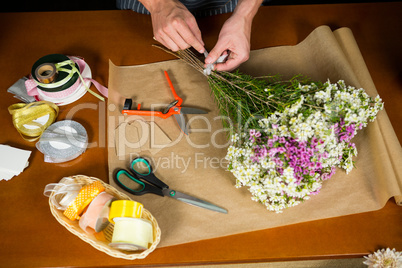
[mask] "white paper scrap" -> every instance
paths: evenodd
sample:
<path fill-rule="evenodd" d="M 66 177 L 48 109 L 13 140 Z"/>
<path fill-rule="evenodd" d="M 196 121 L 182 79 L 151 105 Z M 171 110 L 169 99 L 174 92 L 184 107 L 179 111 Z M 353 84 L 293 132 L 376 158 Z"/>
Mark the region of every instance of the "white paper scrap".
<path fill-rule="evenodd" d="M 32 151 L 24 150 L 20 149 L 9 146 L 8 145 L 0 144 L 0 180 L 9 180 L 13 177 L 19 175 L 29 164 L 28 160 Z"/>

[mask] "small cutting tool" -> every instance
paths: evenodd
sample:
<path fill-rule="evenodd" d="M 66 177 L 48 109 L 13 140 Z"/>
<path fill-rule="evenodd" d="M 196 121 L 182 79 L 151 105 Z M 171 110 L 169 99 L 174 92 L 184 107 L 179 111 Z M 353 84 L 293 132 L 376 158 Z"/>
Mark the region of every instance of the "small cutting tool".
<path fill-rule="evenodd" d="M 168 105 L 163 111 L 158 111 L 140 110 L 141 106 L 142 105 L 138 104 L 137 109 L 131 109 L 132 103 L 132 99 L 126 99 L 123 107 L 122 114 L 127 115 L 153 116 L 157 116 L 161 118 L 165 119 L 173 115 L 178 123 L 181 130 L 188 136 L 188 132 L 187 127 L 183 115 L 188 114 L 206 114 L 207 112 L 201 109 L 188 107 L 182 107 L 181 105 L 183 101 L 177 94 L 166 70 L 164 73 L 169 85 L 175 100 Z"/>
<path fill-rule="evenodd" d="M 141 195 L 150 193 L 161 196 L 168 196 L 191 205 L 207 209 L 218 212 L 228 214 L 227 210 L 205 201 L 171 189 L 169 189 L 169 186 L 155 176 L 152 170 L 150 163 L 145 158 L 139 157 L 134 159 L 131 163 L 130 168 L 130 172 L 124 169 L 120 169 L 115 173 L 114 178 L 116 184 L 126 191 L 134 195 Z M 123 174 L 140 186 L 138 188 L 134 189 L 127 186 L 122 182 Z"/>

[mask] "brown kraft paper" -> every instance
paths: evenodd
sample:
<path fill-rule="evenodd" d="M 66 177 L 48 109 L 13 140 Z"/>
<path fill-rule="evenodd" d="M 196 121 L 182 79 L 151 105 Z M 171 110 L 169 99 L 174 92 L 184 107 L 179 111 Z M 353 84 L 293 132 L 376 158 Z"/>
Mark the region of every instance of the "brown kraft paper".
<path fill-rule="evenodd" d="M 262 205 L 251 200 L 251 195 L 246 188 L 235 189 L 235 178 L 225 167 L 226 163 L 224 159 L 228 143 L 216 105 L 204 75 L 178 59 L 146 65 L 119 67 L 110 62 L 109 72 L 108 135 L 109 183 L 118 188 L 113 180 L 114 171 L 119 168 L 128 168 L 131 160 L 137 156 L 147 157 L 152 162 L 155 174 L 173 189 L 202 199 L 227 209 L 228 215 L 188 205 L 172 198 L 154 195 L 132 196 L 134 200 L 142 203 L 156 218 L 162 231 L 160 247 L 173 245 L 309 221 L 381 209 L 392 196 L 402 196 L 402 154 L 401 147 L 385 111 L 381 111 L 376 120 L 358 133 L 354 140 L 358 150 L 355 169 L 347 175 L 339 168 L 333 177 L 324 183 L 320 193 L 309 200 L 295 207 L 286 209 L 280 214 L 270 212 Z M 358 88 L 363 87 L 371 97 L 375 97 L 377 92 L 352 33 L 349 28 L 341 28 L 333 32 L 325 25 L 316 29 L 303 41 L 297 45 L 267 48 L 251 52 L 249 61 L 240 66 L 241 71 L 254 76 L 281 74 L 285 79 L 297 74 L 303 74 L 315 80 L 335 82 L 341 80 Z M 189 130 L 189 136 L 183 135 L 173 116 L 167 119 L 133 116 L 123 116 L 121 112 L 125 98 L 133 98 L 133 109 L 140 103 L 142 109 L 162 109 L 174 99 L 163 73 L 164 69 L 168 72 L 178 95 L 183 98 L 182 106 L 200 108 L 208 111 L 207 115 L 185 115 Z M 124 141 L 123 132 L 135 134 Z M 143 124 L 145 120 L 157 126 L 152 130 L 151 124 Z M 116 153 L 116 143 L 121 149 Z M 128 128 L 137 125 L 133 131 Z"/>

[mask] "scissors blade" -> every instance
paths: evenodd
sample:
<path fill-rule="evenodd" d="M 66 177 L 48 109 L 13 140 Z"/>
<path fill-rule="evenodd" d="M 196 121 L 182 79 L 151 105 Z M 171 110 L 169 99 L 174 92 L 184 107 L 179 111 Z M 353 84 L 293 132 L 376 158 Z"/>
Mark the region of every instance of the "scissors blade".
<path fill-rule="evenodd" d="M 184 134 L 188 135 L 188 131 L 187 130 L 185 121 L 184 117 L 182 113 L 178 114 L 174 114 L 174 116 L 176 120 L 179 125 L 180 129 L 184 132 Z"/>
<path fill-rule="evenodd" d="M 208 112 L 204 110 L 196 108 L 186 107 L 181 107 L 181 113 L 186 114 L 207 114 Z"/>
<path fill-rule="evenodd" d="M 199 207 L 226 214 L 229 212 L 227 210 L 205 201 L 188 195 L 174 190 L 169 189 L 165 189 L 163 190 L 162 190 L 165 196 L 169 196 L 178 200 L 186 203 L 192 205 Z"/>

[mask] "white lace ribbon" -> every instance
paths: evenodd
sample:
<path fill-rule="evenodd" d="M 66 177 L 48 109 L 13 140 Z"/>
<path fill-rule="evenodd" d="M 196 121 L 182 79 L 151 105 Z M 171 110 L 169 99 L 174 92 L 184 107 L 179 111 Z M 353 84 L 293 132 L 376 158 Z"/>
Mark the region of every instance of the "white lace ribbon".
<path fill-rule="evenodd" d="M 78 194 L 82 186 L 74 181 L 72 178 L 67 177 L 63 178 L 63 183 L 50 183 L 45 186 L 44 195 L 50 198 L 51 203 L 59 210 L 64 210 L 71 204 Z"/>

